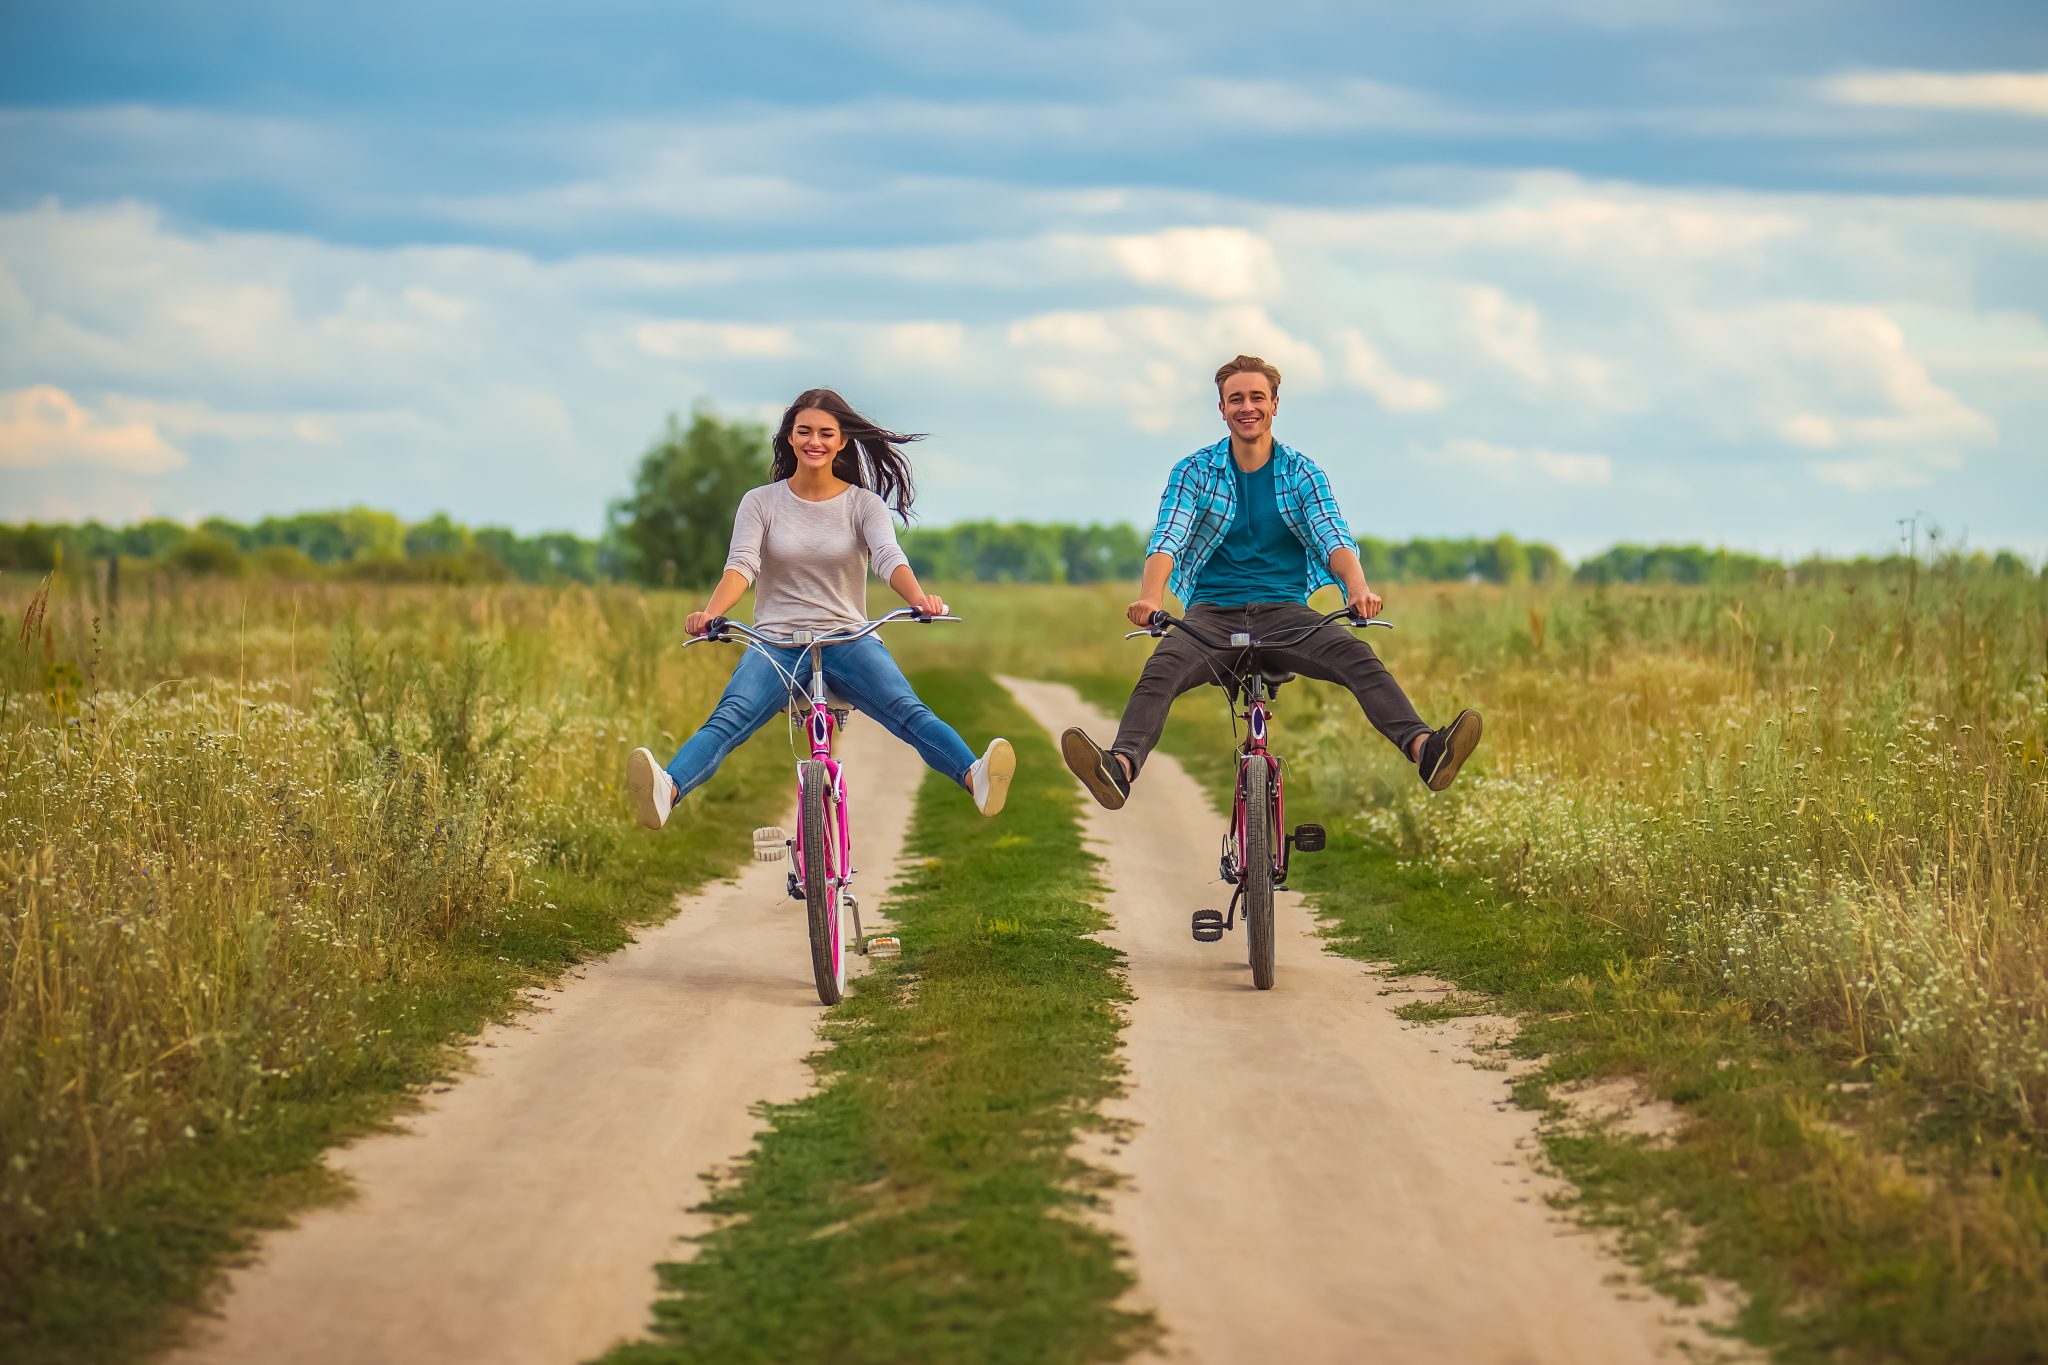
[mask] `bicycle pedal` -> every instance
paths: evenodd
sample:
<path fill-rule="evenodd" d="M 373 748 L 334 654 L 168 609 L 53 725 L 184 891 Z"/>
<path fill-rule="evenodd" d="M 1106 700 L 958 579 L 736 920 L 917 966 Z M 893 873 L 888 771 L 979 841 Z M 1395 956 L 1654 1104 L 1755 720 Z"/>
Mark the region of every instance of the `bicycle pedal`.
<path fill-rule="evenodd" d="M 1295 851 L 1310 853 L 1323 851 L 1326 846 L 1326 831 L 1320 824 L 1304 823 L 1296 826 L 1291 837 Z"/>
<path fill-rule="evenodd" d="M 756 862 L 777 862 L 787 856 L 789 835 L 781 827 L 761 827 L 753 831 L 753 855 Z"/>
<path fill-rule="evenodd" d="M 1222 939 L 1224 932 L 1224 916 L 1211 908 L 1194 912 L 1191 918 L 1191 930 L 1193 938 L 1200 942 L 1216 942 Z"/>
<path fill-rule="evenodd" d="M 871 958 L 898 958 L 901 954 L 901 941 L 896 936 L 887 934 L 874 934 L 866 936 L 860 949 L 863 954 Z"/>

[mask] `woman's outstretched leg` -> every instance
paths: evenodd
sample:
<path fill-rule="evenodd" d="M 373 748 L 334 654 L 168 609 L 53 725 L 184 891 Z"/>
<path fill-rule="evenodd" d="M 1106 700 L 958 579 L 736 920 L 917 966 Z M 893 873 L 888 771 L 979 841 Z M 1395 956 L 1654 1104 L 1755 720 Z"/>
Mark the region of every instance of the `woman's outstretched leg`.
<path fill-rule="evenodd" d="M 949 777 L 968 791 L 984 814 L 993 815 L 1001 811 L 1015 766 L 1014 751 L 1006 739 L 997 738 L 978 760 L 961 736 L 918 697 L 881 641 L 871 636 L 854 643 L 826 647 L 823 656 L 828 685 L 896 737 L 912 745 L 929 767 Z"/>
<path fill-rule="evenodd" d="M 768 661 L 749 649 L 739 664 L 720 699 L 703 725 L 682 745 L 665 769 L 657 765 L 650 750 L 638 748 L 629 756 L 627 773 L 629 793 L 636 816 L 645 828 L 662 828 L 675 803 L 714 774 L 729 753 L 782 709 L 788 693 L 782 678 Z"/>

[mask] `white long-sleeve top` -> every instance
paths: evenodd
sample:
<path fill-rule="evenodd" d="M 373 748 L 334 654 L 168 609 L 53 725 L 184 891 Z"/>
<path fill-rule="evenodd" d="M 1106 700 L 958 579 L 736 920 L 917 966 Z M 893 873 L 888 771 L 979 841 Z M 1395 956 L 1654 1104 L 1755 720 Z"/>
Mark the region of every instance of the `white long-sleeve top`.
<path fill-rule="evenodd" d="M 852 485 L 831 499 L 814 503 L 794 495 L 785 479 L 747 492 L 735 517 L 727 568 L 742 573 L 755 587 L 755 627 L 777 635 L 800 629 L 821 630 L 858 623 L 866 619 L 865 591 L 868 569 L 885 581 L 908 560 L 898 544 L 887 503 L 869 490 Z"/>

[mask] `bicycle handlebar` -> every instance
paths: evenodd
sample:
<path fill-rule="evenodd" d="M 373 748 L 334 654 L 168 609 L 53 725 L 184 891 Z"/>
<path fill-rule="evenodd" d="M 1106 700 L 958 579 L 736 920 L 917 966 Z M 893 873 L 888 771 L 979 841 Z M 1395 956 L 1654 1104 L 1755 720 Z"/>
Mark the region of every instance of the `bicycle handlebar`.
<path fill-rule="evenodd" d="M 1125 640 L 1146 636 L 1161 637 L 1169 629 L 1177 627 L 1211 649 L 1282 647 L 1298 643 L 1314 631 L 1342 619 L 1348 628 L 1359 629 L 1370 627 L 1393 628 L 1393 623 L 1379 618 L 1362 619 L 1351 616 L 1348 606 L 1324 616 L 1312 625 L 1305 626 L 1283 637 L 1258 640 L 1244 639 L 1241 644 L 1235 635 L 1228 643 L 1219 643 L 1197 628 L 1161 610 L 1152 613 L 1150 628 L 1125 633 Z"/>
<path fill-rule="evenodd" d="M 852 642 L 870 635 L 884 625 L 903 620 L 912 620 L 922 623 L 941 621 L 958 621 L 965 619 L 952 614 L 929 615 L 915 608 L 906 607 L 893 610 L 882 617 L 867 621 L 860 627 L 841 627 L 822 632 L 801 632 L 806 638 L 777 638 L 760 631 L 749 624 L 724 617 L 715 617 L 706 622 L 704 634 L 685 640 L 684 647 L 705 642 L 729 642 L 736 638 L 742 642 L 781 647 L 805 647 Z"/>

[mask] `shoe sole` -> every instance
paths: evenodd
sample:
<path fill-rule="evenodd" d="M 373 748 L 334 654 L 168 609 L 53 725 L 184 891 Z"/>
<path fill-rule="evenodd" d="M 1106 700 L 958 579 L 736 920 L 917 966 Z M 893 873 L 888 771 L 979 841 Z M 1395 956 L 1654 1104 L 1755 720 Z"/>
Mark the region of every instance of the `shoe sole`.
<path fill-rule="evenodd" d="M 1425 778 L 1427 786 L 1434 791 L 1444 790 L 1450 785 L 1479 742 L 1484 726 L 1479 712 L 1467 709 L 1460 712 L 1447 728 L 1447 741 L 1436 769 Z"/>
<path fill-rule="evenodd" d="M 1003 809 L 1016 764 L 1014 749 L 1006 740 L 1000 738 L 993 741 L 988 751 L 986 775 L 988 784 L 988 795 L 981 813 L 986 817 L 993 817 Z"/>
<path fill-rule="evenodd" d="M 658 830 L 664 826 L 655 799 L 657 774 L 661 771 L 649 750 L 641 748 L 632 751 L 627 760 L 627 785 L 631 807 L 640 825 L 648 830 Z"/>
<path fill-rule="evenodd" d="M 1114 760 L 1108 757 L 1078 728 L 1069 728 L 1061 737 L 1062 756 L 1070 769 L 1102 807 L 1112 810 L 1121 809 L 1126 802 L 1126 793 L 1118 789 L 1106 765 Z"/>

